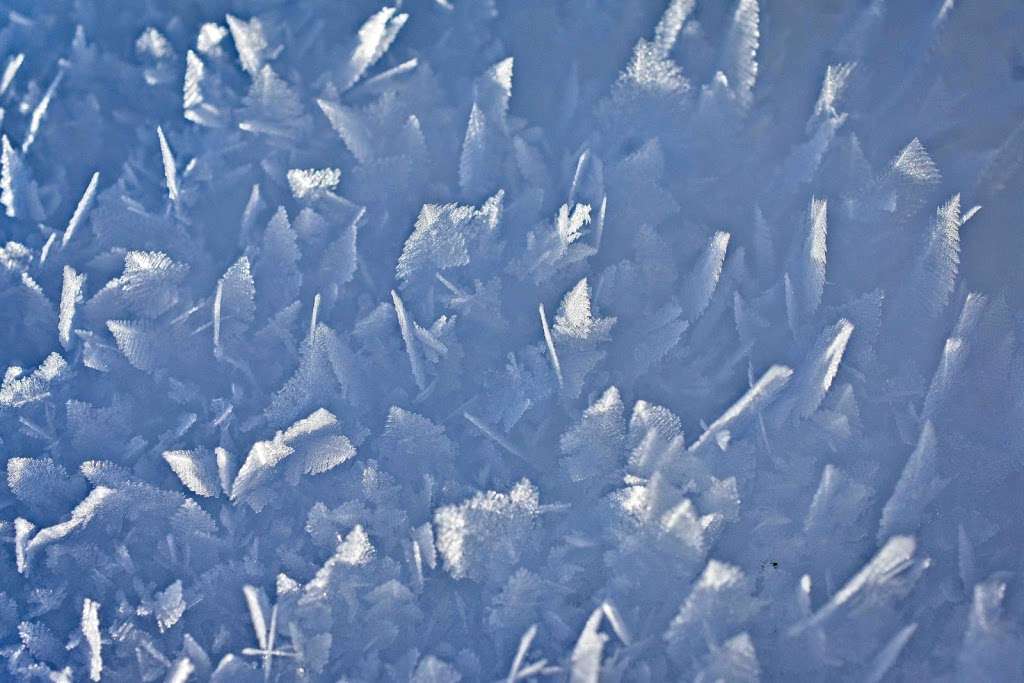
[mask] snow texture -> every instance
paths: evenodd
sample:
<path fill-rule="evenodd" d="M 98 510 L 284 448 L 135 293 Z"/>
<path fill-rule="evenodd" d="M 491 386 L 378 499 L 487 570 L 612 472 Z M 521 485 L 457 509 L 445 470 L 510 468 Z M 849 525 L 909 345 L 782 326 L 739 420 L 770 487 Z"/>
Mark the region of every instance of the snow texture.
<path fill-rule="evenodd" d="M 1024 681 L 1024 326 L 1024 4 L 1016 0 L 345 0 L 2 1 L 0 20 L 0 537 L 0 679 L 15 681 L 412 681 Z"/>

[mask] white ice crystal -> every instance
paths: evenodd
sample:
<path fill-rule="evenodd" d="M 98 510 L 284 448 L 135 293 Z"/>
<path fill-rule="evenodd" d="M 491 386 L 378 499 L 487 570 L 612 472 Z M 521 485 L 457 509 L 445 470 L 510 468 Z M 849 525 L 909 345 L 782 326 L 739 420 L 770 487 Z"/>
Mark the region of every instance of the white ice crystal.
<path fill-rule="evenodd" d="M 1020 477 L 1024 471 L 1024 282 L 1020 266 L 1024 131 L 1021 121 L 1024 7 L 1020 2 L 593 0 L 560 3 L 477 0 L 136 3 L 12 0 L 0 12 L 0 533 L 8 541 L 0 590 L 0 679 L 16 681 L 490 681 L 1023 680 Z"/>

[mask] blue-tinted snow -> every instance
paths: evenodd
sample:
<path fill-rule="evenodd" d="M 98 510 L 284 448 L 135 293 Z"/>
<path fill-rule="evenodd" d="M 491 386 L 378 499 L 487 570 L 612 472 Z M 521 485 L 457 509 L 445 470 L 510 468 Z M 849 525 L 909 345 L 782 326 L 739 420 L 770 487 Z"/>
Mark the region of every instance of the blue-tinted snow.
<path fill-rule="evenodd" d="M 0 652 L 3 680 L 214 681 L 482 681 L 1023 680 L 1024 288 L 1020 223 L 1024 177 L 1024 5 L 1010 0 L 884 1 L 633 0 L 157 1 L 9 0 L 0 4 L 0 463 Z"/>

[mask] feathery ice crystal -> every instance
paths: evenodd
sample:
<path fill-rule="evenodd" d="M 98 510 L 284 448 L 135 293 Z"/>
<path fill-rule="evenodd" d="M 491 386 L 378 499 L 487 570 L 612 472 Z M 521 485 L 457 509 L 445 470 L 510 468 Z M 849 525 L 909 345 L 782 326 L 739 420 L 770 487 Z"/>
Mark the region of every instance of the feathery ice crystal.
<path fill-rule="evenodd" d="M 491 681 L 1024 680 L 1024 517 L 1024 315 L 1019 224 L 1024 206 L 1024 5 L 1016 1 L 498 0 L 103 2 L 8 0 L 0 9 L 0 455 L 7 486 L 0 493 L 0 679 L 66 681 Z"/>

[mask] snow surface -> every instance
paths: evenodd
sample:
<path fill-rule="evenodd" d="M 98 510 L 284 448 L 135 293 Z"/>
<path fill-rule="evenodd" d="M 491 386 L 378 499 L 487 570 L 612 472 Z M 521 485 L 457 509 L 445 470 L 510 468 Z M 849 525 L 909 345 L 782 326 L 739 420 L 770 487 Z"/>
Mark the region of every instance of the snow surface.
<path fill-rule="evenodd" d="M 1024 5 L 1014 0 L 565 0 L 136 0 L 1 0 L 0 13 L 0 458 L 6 483 L 0 493 L 0 679 L 58 681 L 489 681 L 1024 680 L 1024 232 Z"/>

